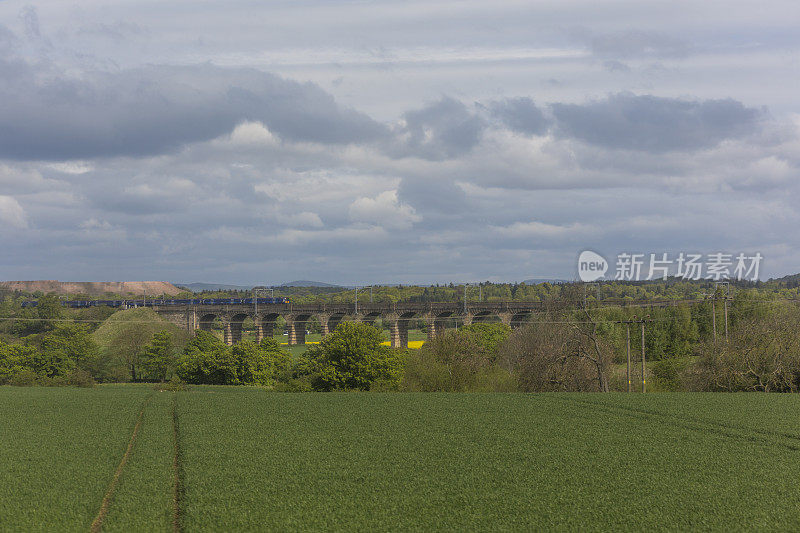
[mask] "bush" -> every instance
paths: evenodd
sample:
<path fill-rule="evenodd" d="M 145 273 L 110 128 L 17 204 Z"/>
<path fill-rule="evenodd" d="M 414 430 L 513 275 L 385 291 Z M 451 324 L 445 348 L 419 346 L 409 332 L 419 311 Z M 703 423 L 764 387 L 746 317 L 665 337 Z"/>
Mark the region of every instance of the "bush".
<path fill-rule="evenodd" d="M 648 365 L 651 372 L 656 390 L 669 391 L 679 391 L 684 389 L 683 384 L 683 375 L 688 364 L 685 359 L 664 359 Z"/>
<path fill-rule="evenodd" d="M 156 390 L 163 391 L 172 391 L 174 392 L 188 390 L 187 386 L 177 375 L 173 375 L 171 379 L 168 382 L 159 384 L 154 387 Z"/>
<path fill-rule="evenodd" d="M 279 376 L 285 376 L 290 369 L 291 361 L 289 354 L 273 339 L 265 339 L 259 344 L 244 342 L 231 347 L 227 346 L 210 332 L 198 331 L 196 335 L 187 345 L 177 365 L 177 374 L 185 383 L 200 384 L 238 385 L 273 385 Z"/>
<path fill-rule="evenodd" d="M 307 363 L 303 362 L 311 376 L 311 382 L 314 389 L 323 391 L 355 389 L 360 390 L 369 390 L 377 382 L 381 382 L 381 388 L 395 388 L 399 385 L 404 363 L 401 351 L 382 346 L 383 338 L 381 332 L 368 324 L 349 322 L 344 322 L 338 326 L 334 332 L 328 335 L 316 346 L 307 351 Z"/>
<path fill-rule="evenodd" d="M 422 392 L 441 391 L 461 392 L 472 391 L 503 391 L 516 390 L 516 381 L 509 372 L 498 367 L 495 362 L 499 343 L 505 340 L 510 328 L 501 324 L 477 324 L 458 331 L 450 331 L 429 341 L 420 349 L 410 353 L 407 360 L 405 372 L 401 386 L 401 390 Z"/>
<path fill-rule="evenodd" d="M 302 378 L 291 378 L 286 381 L 280 381 L 275 383 L 274 390 L 278 392 L 310 392 L 314 390 L 311 384 L 310 378 L 307 376 Z"/>
<path fill-rule="evenodd" d="M 38 375 L 30 369 L 25 369 L 18 372 L 11 377 L 8 383 L 13 386 L 26 387 L 38 385 L 40 381 Z"/>
<path fill-rule="evenodd" d="M 95 381 L 89 372 L 81 369 L 76 369 L 64 376 L 63 381 L 66 386 L 80 387 L 84 387 L 88 388 L 93 387 L 96 385 Z"/>

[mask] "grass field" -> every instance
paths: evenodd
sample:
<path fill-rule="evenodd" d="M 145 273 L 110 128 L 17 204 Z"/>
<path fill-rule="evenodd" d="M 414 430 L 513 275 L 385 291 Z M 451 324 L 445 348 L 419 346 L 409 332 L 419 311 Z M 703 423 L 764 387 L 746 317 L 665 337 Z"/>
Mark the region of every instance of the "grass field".
<path fill-rule="evenodd" d="M 176 505 L 181 528 L 188 531 L 320 529 L 331 530 L 443 529 L 680 530 L 800 530 L 800 396 L 745 394 L 468 394 L 336 393 L 280 394 L 253 388 L 198 387 L 186 392 L 157 392 L 146 386 L 104 386 L 93 389 L 28 389 L 0 387 L 0 429 L 0 530 L 87 530 L 96 517 L 139 419 L 139 428 L 102 522 L 103 531 L 170 530 Z"/>

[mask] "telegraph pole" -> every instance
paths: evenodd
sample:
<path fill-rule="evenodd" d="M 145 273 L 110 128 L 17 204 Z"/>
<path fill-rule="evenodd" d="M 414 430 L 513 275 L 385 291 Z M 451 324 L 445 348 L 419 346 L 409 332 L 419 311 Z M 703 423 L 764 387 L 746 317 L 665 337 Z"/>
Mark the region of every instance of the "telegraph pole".
<path fill-rule="evenodd" d="M 627 336 L 626 334 L 627 368 L 627 392 L 630 393 L 632 384 L 631 379 L 631 363 L 630 340 L 630 321 L 627 321 L 626 326 Z"/>
<path fill-rule="evenodd" d="M 642 392 L 645 393 L 646 391 L 646 370 L 645 347 L 645 335 L 644 324 L 646 320 L 642 319 L 641 324 L 641 339 L 642 347 L 641 345 L 642 353 Z"/>
<path fill-rule="evenodd" d="M 712 322 L 713 336 L 714 344 L 716 345 L 717 336 L 716 325 L 716 314 L 715 310 L 716 292 L 716 287 L 713 295 L 712 298 Z"/>
<path fill-rule="evenodd" d="M 721 282 L 715 282 L 715 296 L 716 294 L 716 289 L 719 285 L 723 288 L 722 293 L 724 308 L 725 334 L 725 340 L 727 344 L 729 342 L 728 323 L 728 301 L 730 298 L 730 281 L 723 281 Z"/>
<path fill-rule="evenodd" d="M 650 314 L 640 319 L 634 315 L 633 319 L 625 322 L 628 326 L 627 342 L 628 362 L 628 381 L 629 379 L 628 389 L 629 393 L 631 389 L 630 370 L 630 338 L 629 323 L 639 323 L 641 326 L 641 377 L 642 393 L 646 393 L 646 370 L 645 335 L 645 323 L 650 321 Z"/>
<path fill-rule="evenodd" d="M 618 321 L 617 323 L 624 324 L 626 325 L 626 344 L 627 366 L 627 392 L 631 392 L 632 387 L 631 370 L 631 361 L 630 338 L 630 324 L 638 322 L 637 318 L 634 314 L 633 319 L 625 320 Z"/>

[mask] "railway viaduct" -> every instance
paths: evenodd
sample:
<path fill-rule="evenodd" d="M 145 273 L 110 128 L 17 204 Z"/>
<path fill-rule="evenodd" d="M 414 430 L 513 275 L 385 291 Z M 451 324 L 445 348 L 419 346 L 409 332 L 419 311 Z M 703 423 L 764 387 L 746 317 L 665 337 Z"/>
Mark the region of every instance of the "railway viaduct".
<path fill-rule="evenodd" d="M 183 305 L 160 305 L 153 309 L 165 319 L 192 332 L 198 329 L 209 331 L 217 318 L 222 322 L 225 342 L 230 345 L 241 341 L 243 323 L 248 317 L 254 322 L 256 341 L 273 335 L 278 317 L 283 317 L 288 327 L 288 345 L 305 344 L 306 324 L 312 317 L 316 317 L 321 325 L 323 335 L 329 333 L 343 320 L 359 321 L 372 324 L 378 317 L 389 326 L 392 347 L 408 347 L 408 324 L 411 319 L 422 319 L 426 322 L 429 339 L 442 332 L 448 322 L 456 321 L 466 325 L 496 317 L 503 323 L 515 328 L 524 323 L 532 312 L 543 310 L 541 302 L 490 302 L 468 303 L 466 309 L 463 302 L 447 302 L 443 303 L 393 303 L 353 304 L 279 304 Z"/>

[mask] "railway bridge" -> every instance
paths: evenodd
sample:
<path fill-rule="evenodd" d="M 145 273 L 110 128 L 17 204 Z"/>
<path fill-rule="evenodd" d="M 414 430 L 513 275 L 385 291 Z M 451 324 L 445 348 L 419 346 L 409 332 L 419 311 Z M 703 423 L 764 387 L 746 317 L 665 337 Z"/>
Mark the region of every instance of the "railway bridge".
<path fill-rule="evenodd" d="M 224 341 L 230 345 L 241 341 L 244 321 L 249 318 L 254 324 L 256 341 L 274 335 L 277 318 L 282 317 L 288 327 L 288 345 L 304 344 L 307 324 L 314 316 L 320 322 L 323 335 L 329 333 L 344 320 L 372 323 L 379 317 L 389 328 L 392 347 L 408 347 L 408 328 L 410 320 L 421 319 L 426 322 L 428 339 L 441 333 L 448 324 L 455 322 L 467 325 L 477 322 L 493 319 L 515 328 L 523 324 L 533 312 L 544 310 L 542 302 L 470 302 L 465 306 L 463 302 L 445 302 L 441 303 L 415 303 L 285 304 L 161 305 L 154 307 L 155 311 L 165 319 L 192 332 L 198 329 L 210 331 L 217 318 L 222 322 Z"/>

